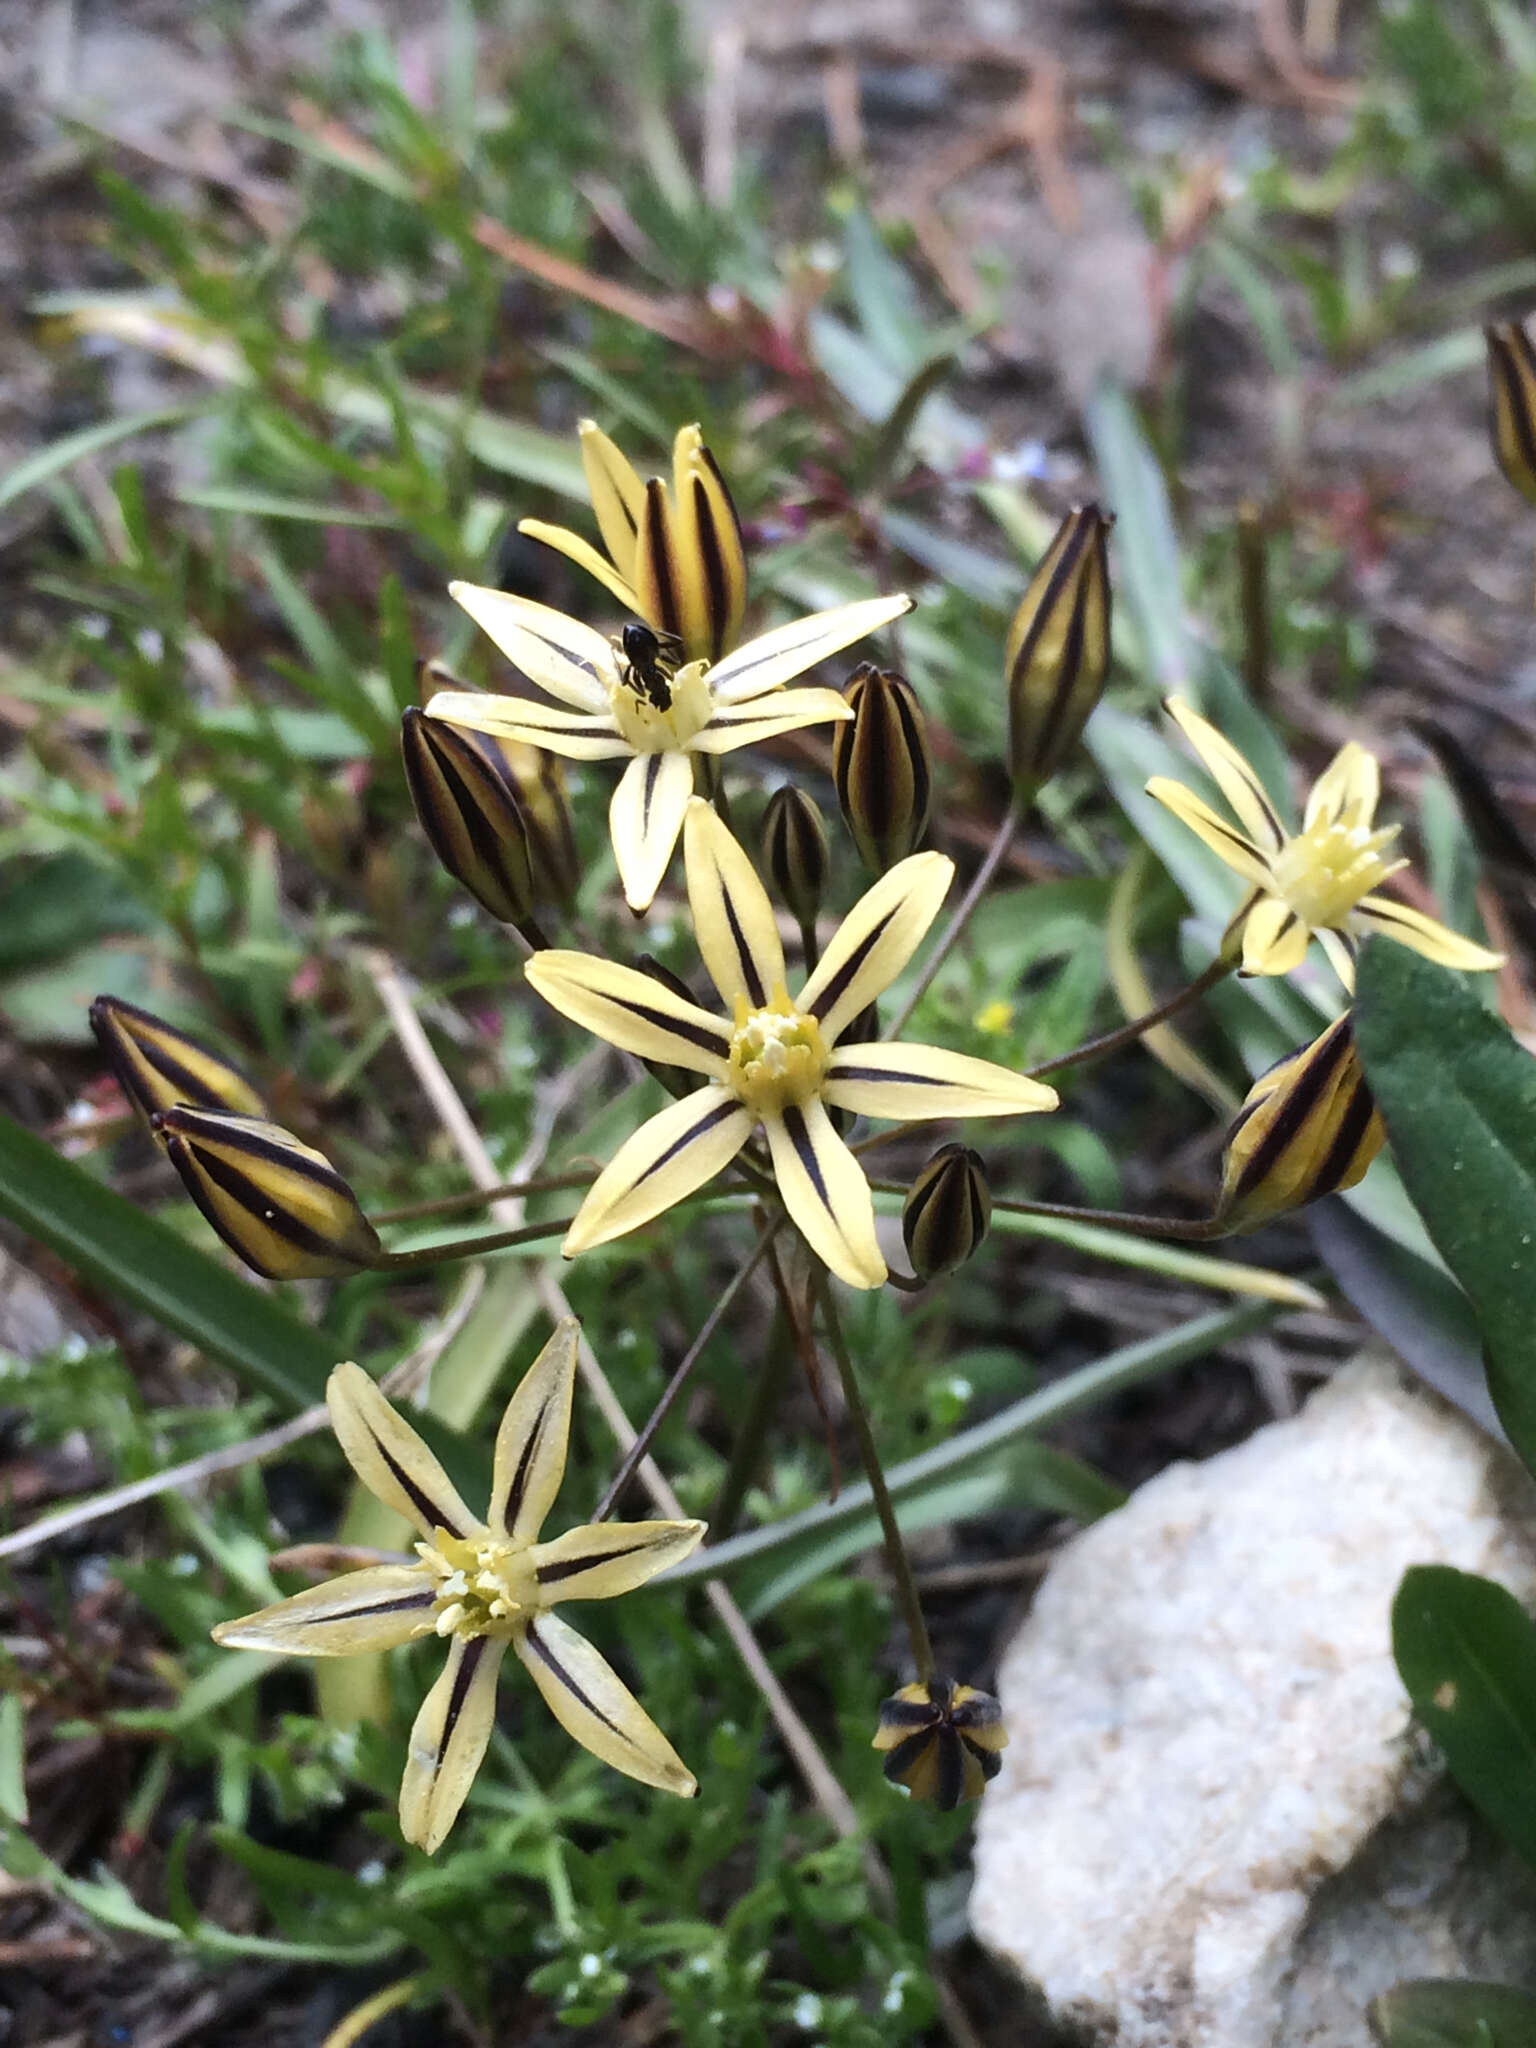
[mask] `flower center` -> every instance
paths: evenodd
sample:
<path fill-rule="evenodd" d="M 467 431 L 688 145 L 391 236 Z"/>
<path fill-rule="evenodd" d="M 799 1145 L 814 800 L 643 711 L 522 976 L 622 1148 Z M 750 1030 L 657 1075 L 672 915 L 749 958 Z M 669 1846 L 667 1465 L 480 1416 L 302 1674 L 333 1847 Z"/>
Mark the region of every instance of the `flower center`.
<path fill-rule="evenodd" d="M 677 667 L 648 631 L 644 635 L 650 646 L 641 648 L 634 643 L 634 629 L 629 629 L 619 652 L 618 675 L 610 687 L 610 708 L 623 739 L 638 753 L 656 753 L 684 748 L 712 721 L 714 704 L 707 678 L 708 663 L 696 661 Z"/>
<path fill-rule="evenodd" d="M 1394 826 L 1375 831 L 1363 824 L 1336 823 L 1316 826 L 1289 841 L 1271 862 L 1277 891 L 1303 923 L 1313 930 L 1339 927 L 1358 901 L 1406 862 L 1383 859 L 1383 850 L 1394 841 L 1398 828 Z"/>
<path fill-rule="evenodd" d="M 738 997 L 736 1023 L 729 1056 L 729 1083 L 745 1107 L 759 1114 L 776 1113 L 790 1105 L 802 1105 L 819 1092 L 827 1067 L 827 1053 L 816 1017 L 797 1011 L 781 988 L 767 1008 L 748 1011 L 745 997 Z"/>
<path fill-rule="evenodd" d="M 537 1579 L 527 1549 L 486 1532 L 457 1539 L 440 1530 L 435 1544 L 416 1543 L 416 1552 L 435 1583 L 434 1627 L 437 1634 L 470 1638 L 491 1635 L 509 1636 L 518 1613 L 538 1605 Z"/>

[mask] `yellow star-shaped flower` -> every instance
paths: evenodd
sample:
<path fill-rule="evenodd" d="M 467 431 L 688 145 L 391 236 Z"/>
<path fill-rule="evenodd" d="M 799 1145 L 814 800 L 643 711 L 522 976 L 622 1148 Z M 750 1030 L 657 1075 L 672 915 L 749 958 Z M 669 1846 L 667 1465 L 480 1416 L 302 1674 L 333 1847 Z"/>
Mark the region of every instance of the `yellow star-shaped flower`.
<path fill-rule="evenodd" d="M 433 1853 L 448 1834 L 484 1757 L 494 1721 L 497 1677 L 510 1645 L 566 1731 L 602 1761 L 648 1785 L 690 1797 L 695 1780 L 606 1660 L 553 1610 L 557 1603 L 622 1595 L 690 1555 L 705 1532 L 703 1522 L 602 1523 L 575 1528 L 549 1543 L 536 1540 L 564 1474 L 579 1336 L 575 1319 L 562 1320 L 512 1396 L 497 1434 L 490 1505 L 484 1521 L 472 1514 L 427 1446 L 358 1365 L 338 1365 L 326 1386 L 332 1424 L 346 1457 L 369 1490 L 412 1523 L 420 1533 L 415 1564 L 375 1566 L 344 1575 L 214 1629 L 219 1644 L 283 1655 L 346 1656 L 385 1650 L 434 1633 L 448 1641 L 448 1661 L 414 1721 L 400 1797 L 400 1824 L 405 1839 Z"/>
<path fill-rule="evenodd" d="M 1198 834 L 1224 862 L 1253 886 L 1228 928 L 1242 933 L 1241 973 L 1280 976 L 1300 966 L 1312 937 L 1317 936 L 1345 987 L 1353 990 L 1355 942 L 1377 930 L 1443 965 L 1466 971 L 1500 967 L 1504 957 L 1466 939 L 1421 912 L 1373 892 L 1408 862 L 1389 855 L 1399 828 L 1373 826 L 1381 779 L 1376 758 L 1353 741 L 1343 747 L 1315 784 L 1305 806 L 1302 831 L 1289 834 L 1253 768 L 1231 743 L 1180 699 L 1171 698 L 1166 707 L 1214 779 L 1243 828 L 1237 830 L 1187 787 L 1164 777 L 1151 779 L 1146 790 Z"/>
<path fill-rule="evenodd" d="M 757 1131 L 763 1133 L 784 1207 L 816 1255 L 848 1285 L 872 1289 L 886 1279 L 868 1179 L 830 1120 L 833 1109 L 899 1121 L 1018 1114 L 1055 1108 L 1054 1090 L 991 1062 L 926 1045 L 838 1042 L 850 1025 L 905 967 L 937 913 L 955 872 L 950 859 L 932 851 L 911 856 L 885 874 L 853 907 L 797 997 L 788 994 L 785 960 L 769 898 L 745 852 L 706 802 L 694 798 L 688 805 L 683 843 L 689 900 L 701 953 L 727 1013 L 716 1016 L 635 969 L 582 953 L 550 950 L 534 954 L 525 970 L 531 983 L 557 1010 L 624 1050 L 699 1073 L 704 1085 L 654 1116 L 629 1138 L 587 1194 L 563 1244 L 567 1257 L 608 1241 L 647 1222 L 723 1170 Z"/>

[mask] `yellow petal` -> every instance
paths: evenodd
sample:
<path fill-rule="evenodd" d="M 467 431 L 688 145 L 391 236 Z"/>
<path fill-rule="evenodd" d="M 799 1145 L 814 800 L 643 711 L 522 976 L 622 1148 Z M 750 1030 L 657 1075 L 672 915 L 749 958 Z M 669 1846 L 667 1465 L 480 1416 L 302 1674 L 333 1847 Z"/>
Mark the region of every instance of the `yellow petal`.
<path fill-rule="evenodd" d="M 1355 952 L 1353 943 L 1347 935 L 1333 930 L 1323 930 L 1315 934 L 1345 990 L 1352 994 L 1355 987 Z"/>
<path fill-rule="evenodd" d="M 568 529 L 535 519 L 522 519 L 518 524 L 519 533 L 553 547 L 597 580 L 614 596 L 625 611 L 637 617 L 641 615 L 640 601 L 631 581 L 615 567 L 584 538 Z"/>
<path fill-rule="evenodd" d="M 430 1539 L 439 1527 L 459 1537 L 483 1526 L 462 1501 L 433 1454 L 359 1366 L 348 1361 L 334 1368 L 327 1382 L 326 1396 L 333 1428 L 344 1454 L 362 1481 L 377 1498 L 413 1523 L 422 1535 Z"/>
<path fill-rule="evenodd" d="M 604 1523 L 574 1528 L 550 1543 L 535 1545 L 530 1556 L 544 1603 L 610 1598 L 628 1592 L 691 1555 L 706 1531 L 704 1521 L 658 1521 L 638 1523 Z"/>
<path fill-rule="evenodd" d="M 670 634 L 682 643 L 688 660 L 706 659 L 710 641 L 706 622 L 701 615 L 699 581 L 682 557 L 674 514 L 665 484 L 657 477 L 647 481 L 635 549 L 634 583 L 641 607 L 641 616 L 659 632 Z"/>
<path fill-rule="evenodd" d="M 644 486 L 636 470 L 615 443 L 588 418 L 579 423 L 581 454 L 590 498 L 604 544 L 615 566 L 632 581 L 637 533 L 644 503 Z"/>
<path fill-rule="evenodd" d="M 587 1194 L 561 1247 L 567 1258 L 618 1237 L 642 1225 L 713 1178 L 729 1164 L 751 1133 L 754 1121 L 729 1089 L 713 1082 L 654 1115 L 627 1140 Z"/>
<path fill-rule="evenodd" d="M 742 703 L 775 689 L 828 656 L 848 646 L 913 608 L 913 600 L 904 594 L 859 601 L 806 616 L 752 639 L 709 671 L 709 684 L 717 704 Z"/>
<path fill-rule="evenodd" d="M 1310 791 L 1304 812 L 1304 827 L 1309 830 L 1316 824 L 1344 823 L 1353 827 L 1370 827 L 1379 798 L 1380 778 L 1377 758 L 1355 742 L 1349 742 L 1338 752 Z"/>
<path fill-rule="evenodd" d="M 785 983 L 785 960 L 770 900 L 748 856 L 709 804 L 695 797 L 687 807 L 684 846 L 688 896 L 700 953 L 728 1012 L 742 996 L 753 1010 L 765 1007 Z"/>
<path fill-rule="evenodd" d="M 576 759 L 602 760 L 627 756 L 631 750 L 608 713 L 576 713 L 525 698 L 480 692 L 444 691 L 435 693 L 427 706 L 427 716 L 454 726 L 535 746 Z"/>
<path fill-rule="evenodd" d="M 1289 973 L 1303 963 L 1310 937 L 1309 929 L 1281 898 L 1262 897 L 1250 912 L 1243 926 L 1243 948 L 1240 971 L 1244 975 L 1274 976 Z"/>
<path fill-rule="evenodd" d="M 1256 846 L 1275 852 L 1284 844 L 1287 834 L 1269 796 L 1250 764 L 1226 738 L 1178 697 L 1168 698 L 1165 708 L 1189 740 Z"/>
<path fill-rule="evenodd" d="M 1429 916 L 1380 895 L 1363 896 L 1349 916 L 1350 929 L 1380 932 L 1439 964 L 1462 971 L 1490 971 L 1503 966 L 1506 957 L 1465 938 Z"/>
<path fill-rule="evenodd" d="M 1056 1109 L 1059 1100 L 1054 1089 L 992 1062 L 924 1044 L 850 1044 L 833 1051 L 822 1095 L 829 1106 L 862 1115 L 908 1121 L 943 1117 L 1004 1116 Z"/>
<path fill-rule="evenodd" d="M 513 1638 L 517 1652 L 557 1720 L 575 1740 L 606 1764 L 645 1784 L 686 1797 L 696 1794 L 697 1784 L 671 1746 L 607 1662 L 586 1640 L 556 1615 L 545 1613 L 528 1622 Z"/>
<path fill-rule="evenodd" d="M 433 1624 L 434 1584 L 420 1565 L 371 1567 L 337 1577 L 246 1616 L 219 1624 L 212 1630 L 213 1640 L 225 1647 L 319 1657 L 381 1652 L 406 1642 Z"/>
<path fill-rule="evenodd" d="M 598 714 L 608 709 L 610 688 L 617 680 L 617 661 L 609 642 L 594 629 L 547 606 L 491 588 L 456 581 L 449 584 L 449 593 L 528 680 L 575 710 Z"/>
<path fill-rule="evenodd" d="M 609 814 L 610 834 L 628 907 L 638 912 L 648 909 L 669 865 L 695 785 L 690 757 L 680 750 L 636 755 L 626 769 L 613 794 Z"/>
<path fill-rule="evenodd" d="M 814 1097 L 801 1109 L 790 1104 L 778 1115 L 763 1118 L 780 1194 L 791 1218 L 811 1248 L 837 1277 L 856 1289 L 881 1286 L 888 1272 L 876 1239 L 872 1193 L 861 1166 L 834 1129 L 822 1102 Z"/>
<path fill-rule="evenodd" d="M 557 1496 L 565 1466 L 580 1333 L 575 1318 L 564 1317 L 522 1379 L 509 1402 L 498 1431 L 494 1455 L 492 1495 L 488 1515 L 489 1526 L 520 1544 L 532 1543 Z"/>
<path fill-rule="evenodd" d="M 1385 1143 L 1385 1127 L 1371 1097 L 1354 1045 L 1352 1015 L 1347 1011 L 1313 1042 L 1282 1060 L 1256 1080 L 1229 1130 L 1217 1214 L 1228 1230 L 1246 1231 L 1322 1197 L 1356 1185 Z"/>
<path fill-rule="evenodd" d="M 559 1012 L 622 1050 L 723 1080 L 728 1070 L 730 1026 L 640 971 L 578 951 L 548 949 L 532 955 L 523 970 L 534 989 Z"/>
<path fill-rule="evenodd" d="M 738 706 L 717 707 L 709 725 L 690 742 L 693 751 L 717 756 L 756 742 L 770 740 L 796 730 L 823 723 L 848 721 L 853 715 L 840 691 L 818 687 L 803 687 L 771 693 Z"/>
<path fill-rule="evenodd" d="M 1250 881 L 1266 887 L 1270 880 L 1268 864 L 1262 850 L 1209 807 L 1200 797 L 1183 785 L 1168 778 L 1155 777 L 1146 784 L 1146 792 L 1193 830 L 1229 867 Z"/>
<path fill-rule="evenodd" d="M 739 520 L 724 480 L 695 423 L 679 430 L 674 447 L 674 498 L 679 546 L 685 559 L 697 565 L 703 592 L 703 614 L 708 623 L 708 644 L 698 649 L 700 657 L 716 662 L 735 647 L 745 614 L 747 590 L 746 563 Z"/>
<path fill-rule="evenodd" d="M 432 1855 L 445 1839 L 464 1802 L 483 1759 L 494 1724 L 497 1677 L 507 1645 L 504 1639 L 453 1638 L 445 1668 L 425 1699 L 412 1728 L 399 1805 L 400 1828 L 405 1839 Z"/>
<path fill-rule="evenodd" d="M 825 1041 L 831 1046 L 846 1027 L 896 979 L 911 958 L 937 914 L 953 878 L 954 862 L 936 852 L 923 852 L 903 860 L 877 881 L 855 904 L 837 930 L 799 998 L 797 1007 L 818 1017 Z"/>

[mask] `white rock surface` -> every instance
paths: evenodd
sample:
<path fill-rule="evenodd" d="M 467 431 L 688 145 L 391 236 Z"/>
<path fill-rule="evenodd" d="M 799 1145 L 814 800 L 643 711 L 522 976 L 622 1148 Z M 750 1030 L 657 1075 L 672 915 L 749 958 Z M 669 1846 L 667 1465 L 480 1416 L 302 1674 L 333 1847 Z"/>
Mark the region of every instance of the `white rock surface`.
<path fill-rule="evenodd" d="M 1345 1867 L 1397 1805 L 1416 1774 L 1408 1711 L 1390 1652 L 1390 1601 L 1408 1564 L 1440 1561 L 1491 1575 L 1524 1599 L 1536 1594 L 1536 1492 L 1510 1459 L 1437 1399 L 1405 1386 L 1392 1366 L 1365 1360 L 1345 1369 L 1296 1416 L 1203 1464 L 1174 1466 L 1076 1540 L 1053 1568 L 1003 1661 L 998 1684 L 1011 1741 L 980 1814 L 971 1913 L 976 1935 L 1041 1989 L 1057 2017 L 1118 2048 L 1295 2048 L 1336 2038 L 1287 2013 L 1311 1896 Z M 1359 1991 L 1352 2040 L 1364 2043 L 1363 2006 L 1375 1983 Z M 1426 1935 L 1424 1964 L 1444 1965 Z"/>

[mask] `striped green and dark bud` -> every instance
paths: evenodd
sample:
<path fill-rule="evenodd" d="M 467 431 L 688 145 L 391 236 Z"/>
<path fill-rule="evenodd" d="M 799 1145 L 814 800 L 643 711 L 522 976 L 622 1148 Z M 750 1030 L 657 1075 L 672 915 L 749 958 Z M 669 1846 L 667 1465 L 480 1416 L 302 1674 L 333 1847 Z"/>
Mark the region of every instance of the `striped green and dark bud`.
<path fill-rule="evenodd" d="M 914 1272 L 925 1282 L 957 1269 L 974 1255 L 987 1235 L 991 1218 L 991 1193 L 982 1160 L 972 1148 L 950 1142 L 932 1156 L 911 1184 L 902 1212 L 903 1237 Z"/>
<path fill-rule="evenodd" d="M 1007 1737 L 998 1700 L 987 1693 L 939 1676 L 904 1687 L 882 1703 L 873 1747 L 885 1752 L 884 1775 L 891 1783 L 905 1786 L 912 1797 L 948 1811 L 981 1797 L 987 1783 L 998 1774 Z"/>
<path fill-rule="evenodd" d="M 1075 745 L 1104 688 L 1110 662 L 1111 600 L 1106 539 L 1114 520 L 1092 503 L 1072 510 L 1061 523 L 1033 577 L 1012 622 L 1003 653 L 1009 705 L 1009 766 L 1017 801 L 1027 804 Z"/>
<path fill-rule="evenodd" d="M 802 927 L 813 927 L 819 911 L 829 875 L 830 853 L 827 833 L 819 807 L 805 791 L 792 784 L 783 784 L 771 794 L 765 809 L 762 828 L 762 862 L 774 889 Z"/>
<path fill-rule="evenodd" d="M 1526 329 L 1517 322 L 1498 322 L 1485 327 L 1489 376 L 1489 431 L 1495 458 L 1506 479 L 1526 499 L 1536 504 L 1536 350 Z"/>
<path fill-rule="evenodd" d="M 324 1157 L 280 1126 L 261 1118 L 179 1106 L 156 1112 L 152 1124 L 191 1197 L 213 1229 L 247 1265 L 265 1278 L 282 1279 L 341 1276 L 373 1267 L 384 1258 L 380 1241 L 348 1185 Z"/>
<path fill-rule="evenodd" d="M 1215 1220 L 1234 1234 L 1249 1231 L 1325 1196 L 1345 1190 L 1360 1181 L 1385 1142 L 1385 1128 L 1370 1091 L 1355 1046 L 1352 1013 L 1347 1012 L 1310 1044 L 1280 1061 L 1256 1080 L 1229 1131 Z"/>
<path fill-rule="evenodd" d="M 576 866 L 568 810 L 558 784 L 545 783 L 539 751 L 512 741 L 458 727 L 411 708 L 402 716 L 401 745 L 406 778 L 419 821 L 440 862 L 493 917 L 520 930 L 536 947 L 547 944 L 536 922 L 537 904 L 567 897 Z"/>
<path fill-rule="evenodd" d="M 265 1115 L 266 1105 L 260 1093 L 240 1070 L 202 1042 L 148 1012 L 112 995 L 100 995 L 91 1003 L 89 1022 L 99 1045 L 123 1091 L 146 1120 L 179 1104 L 252 1116 Z"/>
<path fill-rule="evenodd" d="M 925 718 L 910 686 L 901 675 L 864 663 L 852 672 L 843 694 L 854 716 L 833 728 L 834 781 L 842 812 L 865 864 L 879 874 L 917 850 L 927 822 L 931 800 L 932 774 Z"/>
<path fill-rule="evenodd" d="M 747 603 L 747 571 L 741 528 L 728 487 L 696 424 L 681 429 L 675 439 L 673 488 L 654 476 L 647 482 L 634 543 L 634 585 L 643 617 L 657 630 L 680 639 L 686 660 L 718 661 L 738 643 Z"/>

